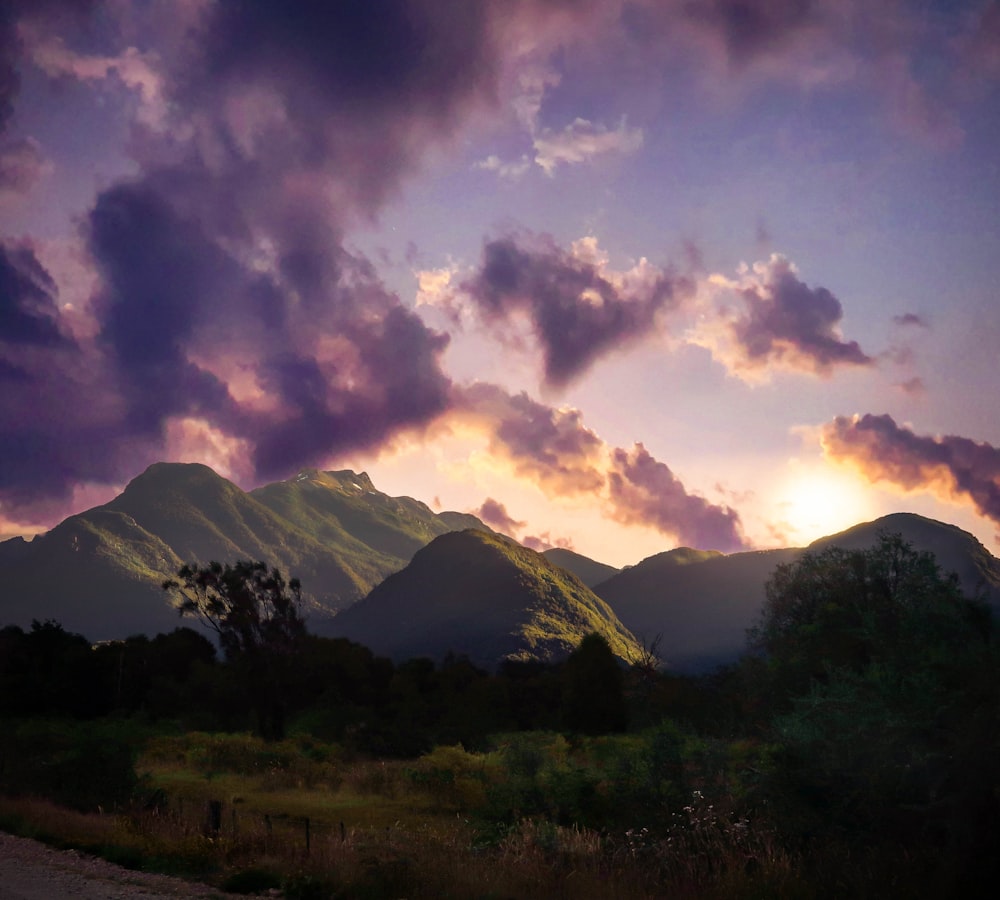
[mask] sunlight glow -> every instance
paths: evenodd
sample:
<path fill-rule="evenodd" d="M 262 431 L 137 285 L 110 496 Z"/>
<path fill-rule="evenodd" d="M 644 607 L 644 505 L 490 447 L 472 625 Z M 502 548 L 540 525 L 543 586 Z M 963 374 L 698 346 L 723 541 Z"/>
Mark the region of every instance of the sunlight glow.
<path fill-rule="evenodd" d="M 788 531 L 790 543 L 803 545 L 824 536 L 836 533 L 877 516 L 865 485 L 850 473 L 822 465 L 810 466 L 793 463 L 793 471 L 778 496 L 777 512 Z"/>

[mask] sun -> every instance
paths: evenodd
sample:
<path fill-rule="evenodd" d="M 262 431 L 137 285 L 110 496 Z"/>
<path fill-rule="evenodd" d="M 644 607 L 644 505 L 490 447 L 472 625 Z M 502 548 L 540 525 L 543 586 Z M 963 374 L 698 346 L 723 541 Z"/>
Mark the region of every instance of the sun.
<path fill-rule="evenodd" d="M 797 544 L 806 544 L 821 537 L 839 532 L 874 517 L 871 497 L 857 478 L 849 473 L 822 465 L 808 466 L 796 463 L 790 476 L 779 493 L 777 511 L 782 522 L 789 530 L 789 536 Z"/>

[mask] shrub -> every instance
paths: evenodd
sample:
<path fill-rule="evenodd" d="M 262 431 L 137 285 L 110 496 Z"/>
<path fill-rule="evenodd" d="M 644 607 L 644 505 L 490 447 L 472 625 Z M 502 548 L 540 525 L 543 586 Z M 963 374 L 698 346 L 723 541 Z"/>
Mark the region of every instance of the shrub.
<path fill-rule="evenodd" d="M 42 720 L 33 720 L 8 727 L 0 737 L 0 790 L 10 795 L 36 795 L 80 811 L 119 807 L 128 803 L 139 783 L 135 768 L 135 750 L 131 743 L 113 723 L 76 723 Z"/>

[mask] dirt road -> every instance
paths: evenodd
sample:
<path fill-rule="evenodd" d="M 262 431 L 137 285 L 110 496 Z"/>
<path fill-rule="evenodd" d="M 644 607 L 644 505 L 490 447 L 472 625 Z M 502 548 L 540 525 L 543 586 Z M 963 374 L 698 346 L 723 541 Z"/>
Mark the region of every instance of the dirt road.
<path fill-rule="evenodd" d="M 183 897 L 223 898 L 232 896 L 206 886 L 166 876 L 135 872 L 75 851 L 58 851 L 39 843 L 0 832 L 0 900 L 58 900 L 69 897 L 79 900 L 158 900 Z"/>

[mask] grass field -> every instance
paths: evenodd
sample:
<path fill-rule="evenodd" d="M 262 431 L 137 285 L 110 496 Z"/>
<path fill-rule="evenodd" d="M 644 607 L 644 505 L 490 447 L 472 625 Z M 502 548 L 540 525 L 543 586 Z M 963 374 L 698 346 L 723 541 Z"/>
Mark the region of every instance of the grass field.
<path fill-rule="evenodd" d="M 279 887 L 287 898 L 411 897 L 489 898 L 806 897 L 791 861 L 765 831 L 709 802 L 699 792 L 676 813 L 676 826 L 656 836 L 640 822 L 600 829 L 573 822 L 570 811 L 582 796 L 621 788 L 620 752 L 634 752 L 636 740 L 624 738 L 620 747 L 605 741 L 575 749 L 557 735 L 530 735 L 481 755 L 445 746 L 413 762 L 349 759 L 335 746 L 304 738 L 269 745 L 246 735 L 192 734 L 149 739 L 138 763 L 143 782 L 137 801 L 127 810 L 82 814 L 31 798 L 0 801 L 0 826 L 63 846 L 76 846 L 129 866 L 197 878 L 226 889 L 249 893 Z"/>

